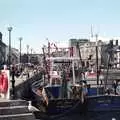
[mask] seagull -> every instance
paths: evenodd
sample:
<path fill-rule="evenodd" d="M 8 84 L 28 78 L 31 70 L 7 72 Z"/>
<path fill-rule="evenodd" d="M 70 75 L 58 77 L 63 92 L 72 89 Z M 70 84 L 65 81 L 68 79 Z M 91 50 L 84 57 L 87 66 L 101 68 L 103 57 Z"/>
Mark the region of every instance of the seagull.
<path fill-rule="evenodd" d="M 28 101 L 29 105 L 28 103 L 28 110 L 31 112 L 39 111 L 39 109 L 35 108 L 37 107 L 32 106 L 32 102 L 30 101 Z"/>

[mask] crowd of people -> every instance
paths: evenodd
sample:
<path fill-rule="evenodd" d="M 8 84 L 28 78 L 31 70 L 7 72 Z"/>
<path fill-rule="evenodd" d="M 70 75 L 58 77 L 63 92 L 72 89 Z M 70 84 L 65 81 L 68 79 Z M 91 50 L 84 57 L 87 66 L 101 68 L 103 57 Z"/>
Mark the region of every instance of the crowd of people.
<path fill-rule="evenodd" d="M 30 78 L 30 76 L 36 74 L 40 72 L 41 68 L 39 65 L 36 65 L 22 64 L 17 65 L 19 64 L 15 65 L 11 65 L 10 68 L 10 75 L 12 78 L 13 80 L 16 76 L 16 78 L 20 78 L 21 80 L 25 75 L 26 79 Z"/>
<path fill-rule="evenodd" d="M 109 95 L 120 95 L 120 81 L 118 80 L 114 80 L 111 87 L 107 88 L 106 89 L 105 93 Z"/>

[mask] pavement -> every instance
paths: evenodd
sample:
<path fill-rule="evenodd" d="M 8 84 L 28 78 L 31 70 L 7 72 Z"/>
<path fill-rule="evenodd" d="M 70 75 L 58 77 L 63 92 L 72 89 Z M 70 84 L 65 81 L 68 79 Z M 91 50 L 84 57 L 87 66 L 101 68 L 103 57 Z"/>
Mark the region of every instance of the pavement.
<path fill-rule="evenodd" d="M 18 77 L 15 77 L 15 86 L 17 86 L 28 79 L 27 76 L 28 75 L 22 75 Z M 31 72 L 30 70 L 29 75 L 30 75 L 29 78 L 30 78 L 34 75 L 32 70 Z M 10 89 L 12 86 L 12 84 L 10 83 Z M 10 78 L 10 81 L 12 80 L 11 76 Z"/>
<path fill-rule="evenodd" d="M 0 102 L 7 101 L 10 99 L 10 90 L 12 87 L 12 81 L 11 83 L 12 77 L 10 77 L 10 81 L 9 85 L 10 89 L 8 91 L 6 95 L 1 93 L 0 94 Z M 28 80 L 28 76 L 26 75 L 22 75 L 18 77 L 15 77 L 15 87 L 19 85 L 27 80 Z M 34 72 L 32 71 L 33 70 L 29 71 L 29 78 L 33 77 L 34 76 Z"/>

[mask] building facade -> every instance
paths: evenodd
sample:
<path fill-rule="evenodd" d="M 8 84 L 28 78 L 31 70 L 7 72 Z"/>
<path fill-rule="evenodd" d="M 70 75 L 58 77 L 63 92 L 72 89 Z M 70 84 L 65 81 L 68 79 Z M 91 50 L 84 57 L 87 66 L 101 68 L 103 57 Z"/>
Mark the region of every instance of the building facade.
<path fill-rule="evenodd" d="M 19 62 L 19 50 L 15 48 L 11 48 L 11 63 L 9 64 L 18 64 Z M 9 58 L 9 46 L 6 46 L 6 60 L 8 64 Z"/>
<path fill-rule="evenodd" d="M 2 33 L 0 31 L 0 67 L 1 69 L 2 65 L 6 64 L 7 60 L 6 62 L 6 45 L 7 44 L 3 43 L 2 38 Z"/>
<path fill-rule="evenodd" d="M 76 57 L 80 57 L 81 54 L 81 57 L 82 63 L 79 63 L 83 65 L 82 66 L 89 68 L 94 67 L 95 69 L 96 65 L 96 54 L 97 52 L 98 59 L 98 64 L 100 67 L 100 65 L 105 63 L 103 62 L 107 60 L 104 59 L 108 59 L 104 57 L 107 55 L 102 53 L 105 52 L 104 47 L 105 43 L 103 42 L 101 41 L 103 40 L 99 40 L 96 42 L 91 41 L 87 39 L 82 39 L 76 40 L 76 38 L 74 42 L 74 39 L 72 39 L 72 43 L 70 40 L 71 43 L 69 44 L 74 47 L 74 56 Z M 96 50 L 97 48 L 97 51 Z"/>

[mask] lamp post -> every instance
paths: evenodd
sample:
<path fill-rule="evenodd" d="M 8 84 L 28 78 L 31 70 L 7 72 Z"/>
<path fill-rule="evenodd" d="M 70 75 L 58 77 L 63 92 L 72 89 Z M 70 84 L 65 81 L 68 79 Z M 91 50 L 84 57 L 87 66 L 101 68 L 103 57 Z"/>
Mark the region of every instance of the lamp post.
<path fill-rule="evenodd" d="M 20 64 L 21 62 L 21 45 L 22 37 L 19 38 L 20 44 Z"/>
<path fill-rule="evenodd" d="M 32 58 L 33 49 L 31 47 L 30 51 L 31 50 L 29 62 L 31 63 L 32 61 L 31 57 Z"/>
<path fill-rule="evenodd" d="M 15 88 L 14 90 L 15 84 L 15 77 L 14 79 L 15 71 L 14 67 L 13 65 L 11 69 L 10 67 L 11 61 L 11 35 L 12 27 L 8 27 L 9 35 L 9 61 L 8 59 L 9 63 L 8 61 L 9 66 L 9 70 L 11 71 L 12 78 L 11 83 L 12 81 L 12 99 L 14 99 L 15 95 Z M 9 72 L 9 73 L 10 73 L 11 72 Z"/>
<path fill-rule="evenodd" d="M 8 27 L 9 37 L 9 54 L 8 63 L 9 69 L 10 71 L 11 58 L 11 32 L 13 28 L 12 27 Z"/>
<path fill-rule="evenodd" d="M 29 64 L 29 45 L 25 46 L 27 47 L 27 61 Z"/>

